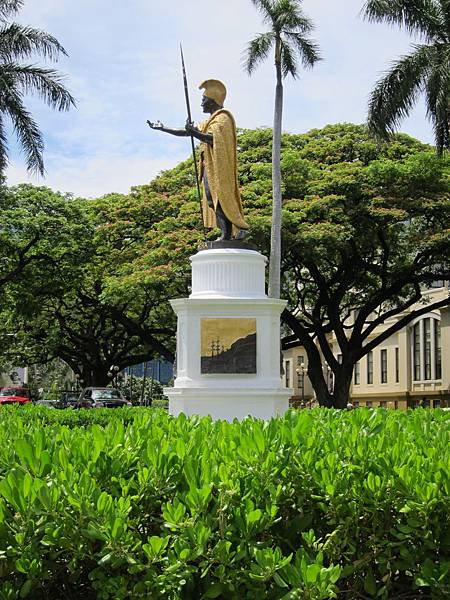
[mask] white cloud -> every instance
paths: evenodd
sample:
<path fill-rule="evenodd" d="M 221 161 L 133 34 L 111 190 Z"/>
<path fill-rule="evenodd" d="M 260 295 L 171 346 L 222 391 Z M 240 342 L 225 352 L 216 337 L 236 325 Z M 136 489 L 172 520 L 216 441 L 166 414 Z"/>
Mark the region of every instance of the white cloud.
<path fill-rule="evenodd" d="M 160 172 L 187 158 L 186 153 L 150 159 L 146 156 L 121 156 L 105 153 L 101 155 L 84 158 L 58 158 L 58 165 L 52 168 L 54 156 L 48 161 L 51 166 L 49 172 L 45 178 L 29 177 L 26 173 L 25 167 L 19 165 L 12 166 L 9 170 L 8 184 L 13 185 L 25 182 L 49 187 L 56 191 L 72 193 L 74 196 L 89 197 L 95 198 L 111 192 L 128 193 L 131 187 L 148 183 Z"/>

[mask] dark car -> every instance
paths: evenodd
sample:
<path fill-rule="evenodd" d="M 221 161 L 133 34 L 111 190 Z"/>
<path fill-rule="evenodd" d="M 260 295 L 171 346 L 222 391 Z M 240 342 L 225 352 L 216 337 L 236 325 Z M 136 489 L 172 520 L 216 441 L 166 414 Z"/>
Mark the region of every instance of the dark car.
<path fill-rule="evenodd" d="M 132 406 L 132 403 L 125 399 L 118 389 L 112 388 L 88 387 L 82 391 L 74 408 L 117 408 L 125 406 Z"/>
<path fill-rule="evenodd" d="M 80 392 L 75 390 L 65 390 L 58 392 L 56 397 L 52 398 L 45 398 L 38 400 L 36 404 L 40 405 L 44 405 L 50 408 L 60 409 L 73 408 L 76 404 L 80 396 Z"/>
<path fill-rule="evenodd" d="M 32 402 L 31 397 L 30 390 L 26 388 L 14 387 L 5 387 L 0 390 L 0 404 L 26 404 Z"/>
<path fill-rule="evenodd" d="M 71 390 L 67 391 L 62 391 L 60 398 L 57 403 L 57 408 L 73 408 L 79 400 L 80 392 L 75 390 Z"/>

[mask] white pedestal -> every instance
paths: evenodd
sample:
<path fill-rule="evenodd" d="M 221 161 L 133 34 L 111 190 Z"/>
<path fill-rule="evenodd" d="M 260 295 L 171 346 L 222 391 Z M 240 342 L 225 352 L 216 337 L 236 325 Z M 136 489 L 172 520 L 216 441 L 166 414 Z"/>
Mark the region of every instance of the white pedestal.
<path fill-rule="evenodd" d="M 241 419 L 250 416 L 267 419 L 283 414 L 287 410 L 289 397 L 293 395 L 293 390 L 284 388 L 280 373 L 280 315 L 285 306 L 286 301 L 268 298 L 265 294 L 265 268 L 266 258 L 257 251 L 229 248 L 200 251 L 192 257 L 192 292 L 189 298 L 172 300 L 171 304 L 178 317 L 177 336 L 177 376 L 172 387 L 164 390 L 169 399 L 169 411 L 171 415 L 186 414 L 210 415 L 216 419 L 225 419 L 231 421 L 235 418 Z M 202 319 L 218 319 L 222 321 L 227 318 L 250 319 L 256 322 L 256 372 L 246 373 L 202 373 L 201 350 Z"/>

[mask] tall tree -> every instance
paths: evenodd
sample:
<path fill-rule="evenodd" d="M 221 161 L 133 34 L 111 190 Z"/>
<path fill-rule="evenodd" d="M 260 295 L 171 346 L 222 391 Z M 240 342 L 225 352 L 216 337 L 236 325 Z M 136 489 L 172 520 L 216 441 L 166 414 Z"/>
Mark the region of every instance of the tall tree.
<path fill-rule="evenodd" d="M 175 319 L 167 298 L 187 293 L 187 283 L 180 291 L 180 276 L 174 287 L 162 280 L 157 267 L 153 276 L 148 268 L 141 274 L 146 280 L 134 282 L 132 289 L 118 291 L 113 281 L 120 272 L 124 283 L 129 262 L 138 258 L 148 229 L 168 211 L 161 198 L 141 200 L 115 194 L 96 201 L 73 200 L 59 195 L 46 188 L 22 185 L 10 190 L 4 211 L 0 202 L 0 222 L 8 223 L 0 233 L 0 293 L 3 289 L 0 319 L 0 355 L 14 364 L 45 364 L 57 357 L 64 360 L 86 385 L 103 385 L 111 380 L 112 365 L 121 369 L 160 356 L 173 361 L 173 348 L 175 336 Z"/>
<path fill-rule="evenodd" d="M 421 93 L 425 95 L 427 115 L 433 126 L 437 151 L 440 156 L 444 149 L 450 149 L 450 2 L 446 0 L 370 0 L 364 5 L 363 14 L 368 20 L 396 24 L 422 39 L 423 43 L 413 45 L 411 52 L 394 62 L 383 78 L 379 80 L 371 94 L 369 102 L 368 123 L 370 130 L 379 137 L 386 139 L 409 113 Z"/>
<path fill-rule="evenodd" d="M 276 81 L 273 131 L 272 160 L 272 176 L 273 196 L 271 237 L 268 292 L 271 297 L 279 298 L 280 294 L 281 244 L 282 185 L 281 178 L 281 143 L 283 100 L 283 78 L 290 74 L 295 79 L 298 75 L 298 57 L 305 68 L 312 67 L 320 58 L 317 44 L 308 37 L 313 28 L 312 22 L 304 15 L 301 5 L 301 0 L 251 0 L 257 9 L 261 12 L 264 22 L 270 26 L 270 31 L 260 34 L 248 44 L 245 61 L 245 67 L 248 73 L 252 74 L 257 65 L 267 58 L 272 48 L 274 52 Z"/>
<path fill-rule="evenodd" d="M 435 153 L 406 136 L 397 135 L 393 143 L 376 147 L 375 142 L 369 143 L 367 132 L 362 126 L 331 126 L 303 137 L 301 155 L 316 163 L 307 170 L 301 202 L 294 198 L 284 203 L 286 251 L 283 256 L 283 265 L 289 280 L 289 308 L 281 317 L 294 333 L 293 339 L 305 348 L 308 358 L 308 374 L 320 404 L 343 409 L 347 402 L 355 364 L 397 332 L 407 327 L 417 318 L 432 310 L 443 310 L 450 306 L 450 295 L 429 296 L 429 290 L 435 280 L 447 280 L 450 276 L 450 219 L 449 186 L 450 158 L 438 158 Z M 333 373 L 334 389 L 329 390 L 326 379 L 327 365 Z"/>
<path fill-rule="evenodd" d="M 26 156 L 28 171 L 44 174 L 43 151 L 44 147 L 42 134 L 24 103 L 24 96 L 29 93 L 35 94 L 43 99 L 46 104 L 60 111 L 68 110 L 76 102 L 63 83 L 63 78 L 58 71 L 34 65 L 35 57 L 52 60 L 57 60 L 60 55 L 66 55 L 66 51 L 56 38 L 40 30 L 9 21 L 10 17 L 18 12 L 23 4 L 23 0 L 0 0 L 0 177 L 8 164 L 8 149 L 5 122 L 7 118 L 11 120 L 15 133 Z M 21 61 L 31 59 L 34 63 L 26 64 Z"/>

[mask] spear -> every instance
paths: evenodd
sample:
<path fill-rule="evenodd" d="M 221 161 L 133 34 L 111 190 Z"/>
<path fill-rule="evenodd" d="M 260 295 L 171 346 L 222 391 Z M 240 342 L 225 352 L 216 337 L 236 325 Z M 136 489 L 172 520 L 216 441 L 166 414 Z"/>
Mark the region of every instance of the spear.
<path fill-rule="evenodd" d="M 193 158 L 196 181 L 197 191 L 200 207 L 200 211 L 202 222 L 204 236 L 206 239 L 206 232 L 203 215 L 202 205 L 202 201 L 199 178 L 195 147 L 194 138 L 191 134 L 191 142 Z M 183 53 L 182 46 L 180 42 L 181 61 L 182 63 L 183 77 L 186 105 L 189 125 L 193 125 L 191 114 L 188 86 Z"/>

